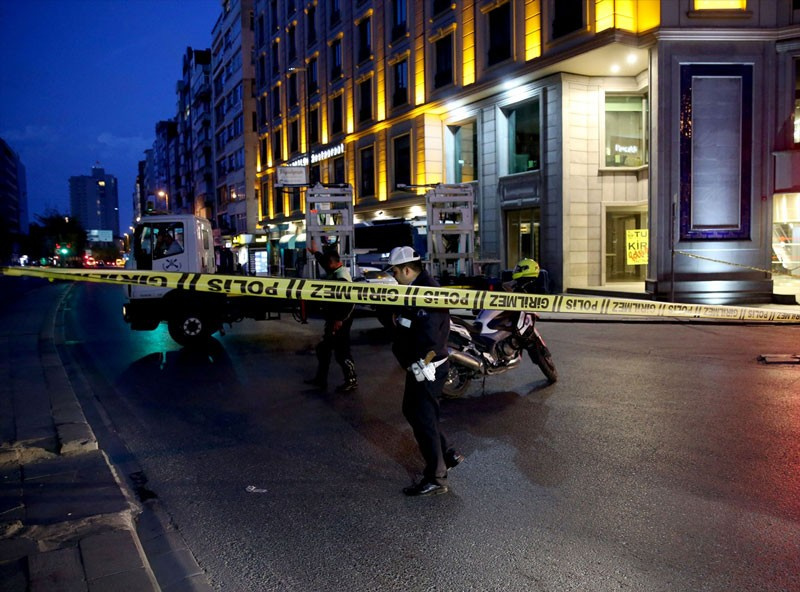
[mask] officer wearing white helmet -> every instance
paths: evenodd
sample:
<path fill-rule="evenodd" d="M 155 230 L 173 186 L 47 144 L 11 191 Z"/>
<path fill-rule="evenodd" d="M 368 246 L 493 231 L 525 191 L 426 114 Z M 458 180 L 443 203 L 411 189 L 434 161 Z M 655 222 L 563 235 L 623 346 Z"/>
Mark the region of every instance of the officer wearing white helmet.
<path fill-rule="evenodd" d="M 403 403 L 402 407 L 404 416 L 411 426 L 425 463 L 422 480 L 402 490 L 405 494 L 411 496 L 429 496 L 448 492 L 447 472 L 464 460 L 463 456 L 450 446 L 440 428 L 439 415 L 439 400 L 449 367 L 447 343 L 450 323 L 448 309 L 407 306 L 401 309 L 395 318 L 396 330 L 392 349 L 399 363 L 406 371 Z M 403 285 L 439 287 L 438 283 L 423 269 L 420 255 L 409 246 L 395 247 L 390 253 L 389 268 L 397 281 Z"/>

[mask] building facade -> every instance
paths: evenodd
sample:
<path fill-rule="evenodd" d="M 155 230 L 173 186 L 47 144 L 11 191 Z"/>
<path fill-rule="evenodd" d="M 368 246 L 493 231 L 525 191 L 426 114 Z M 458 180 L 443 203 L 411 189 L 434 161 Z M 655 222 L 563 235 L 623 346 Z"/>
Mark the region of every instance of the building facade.
<path fill-rule="evenodd" d="M 772 291 L 772 272 L 787 271 L 796 251 L 795 221 L 800 218 L 795 123 L 800 52 L 800 4 L 795 0 L 405 0 L 318 1 L 256 0 L 254 13 L 256 93 L 258 104 L 258 159 L 259 214 L 264 232 L 278 246 L 303 235 L 304 193 L 275 186 L 276 166 L 308 163 L 311 182 L 346 182 L 354 186 L 356 219 L 366 224 L 388 217 L 414 221 L 424 217 L 424 196 L 400 189 L 401 184 L 472 183 L 476 197 L 476 243 L 483 270 L 495 274 L 530 255 L 548 269 L 555 291 L 621 286 L 662 299 L 723 303 L 769 301 Z"/>
<path fill-rule="evenodd" d="M 212 32 L 212 101 L 213 111 L 216 224 L 225 245 L 234 245 L 243 264 L 247 262 L 247 245 L 259 228 L 256 148 L 253 49 L 253 0 L 226 0 L 222 2 L 223 10 Z"/>
<path fill-rule="evenodd" d="M 0 215 L 4 230 L 13 234 L 28 234 L 28 223 L 27 184 L 25 167 L 18 154 L 0 137 Z"/>
<path fill-rule="evenodd" d="M 94 166 L 91 171 L 91 175 L 74 176 L 69 178 L 69 190 L 71 215 L 79 221 L 85 230 L 109 230 L 113 232 L 113 237 L 120 237 L 117 177 L 107 174 L 102 167 Z"/>

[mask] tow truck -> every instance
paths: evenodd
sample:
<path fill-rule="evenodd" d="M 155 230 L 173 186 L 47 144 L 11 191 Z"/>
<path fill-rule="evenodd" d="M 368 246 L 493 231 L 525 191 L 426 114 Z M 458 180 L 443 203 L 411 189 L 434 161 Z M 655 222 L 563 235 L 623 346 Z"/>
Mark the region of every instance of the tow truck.
<path fill-rule="evenodd" d="M 128 301 L 123 307 L 123 317 L 133 330 L 155 330 L 161 322 L 166 322 L 170 336 L 181 346 L 195 346 L 206 342 L 211 335 L 218 331 L 224 333 L 224 324 L 231 324 L 249 318 L 257 320 L 276 320 L 285 311 L 297 316 L 299 309 L 299 302 L 282 299 L 240 296 L 138 285 L 126 286 Z M 187 214 L 150 214 L 142 217 L 134 231 L 127 269 L 213 274 L 217 272 L 211 223 L 207 219 Z"/>

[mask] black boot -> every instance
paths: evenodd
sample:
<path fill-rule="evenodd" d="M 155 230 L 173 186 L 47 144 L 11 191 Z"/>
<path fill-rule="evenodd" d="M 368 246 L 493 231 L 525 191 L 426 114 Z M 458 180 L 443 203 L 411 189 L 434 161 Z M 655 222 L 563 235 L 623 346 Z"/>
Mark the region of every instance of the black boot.
<path fill-rule="evenodd" d="M 354 391 L 358 386 L 354 362 L 351 360 L 346 360 L 343 368 L 345 377 L 345 381 L 342 385 L 337 386 L 335 390 L 340 393 Z"/>

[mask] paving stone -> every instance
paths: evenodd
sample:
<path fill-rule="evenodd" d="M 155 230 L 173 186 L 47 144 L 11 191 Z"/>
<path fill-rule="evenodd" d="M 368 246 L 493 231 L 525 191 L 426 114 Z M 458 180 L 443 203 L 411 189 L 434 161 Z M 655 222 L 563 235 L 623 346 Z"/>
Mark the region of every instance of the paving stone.
<path fill-rule="evenodd" d="M 128 530 L 115 530 L 83 538 L 80 542 L 80 549 L 87 578 L 91 582 L 108 576 L 136 570 L 145 566 L 138 548 L 132 532 Z"/>
<path fill-rule="evenodd" d="M 141 592 L 156 591 L 160 590 L 157 584 L 152 580 L 151 576 L 146 569 L 144 567 L 134 570 L 108 576 L 95 580 L 89 581 L 89 592 Z"/>
<path fill-rule="evenodd" d="M 128 511 L 130 507 L 101 451 L 92 451 L 77 456 L 57 458 L 23 466 L 23 497 L 26 508 L 28 524 L 53 524 L 58 522 L 75 520 L 98 515 Z"/>
<path fill-rule="evenodd" d="M 184 578 L 174 583 L 167 586 L 161 586 L 162 592 L 211 592 L 213 589 L 207 580 L 205 574 L 200 574 Z"/>
<path fill-rule="evenodd" d="M 32 554 L 28 559 L 30 586 L 31 592 L 49 592 L 55 590 L 66 592 L 84 592 L 89 589 L 84 574 L 79 551 L 77 547 L 68 547 L 47 552 Z"/>
<path fill-rule="evenodd" d="M 22 481 L 21 470 L 20 466 L 10 465 L 0 468 L 0 523 L 6 523 L 24 519 L 24 510 L 22 494 Z"/>

